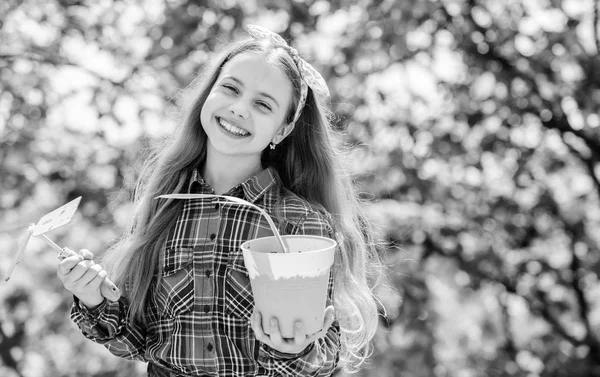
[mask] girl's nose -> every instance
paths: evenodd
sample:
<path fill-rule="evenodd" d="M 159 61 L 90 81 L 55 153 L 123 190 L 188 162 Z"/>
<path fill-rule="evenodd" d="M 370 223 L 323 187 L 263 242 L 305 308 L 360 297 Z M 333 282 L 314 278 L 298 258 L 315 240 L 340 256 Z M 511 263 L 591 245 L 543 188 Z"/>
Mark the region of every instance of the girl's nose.
<path fill-rule="evenodd" d="M 230 106 L 230 112 L 235 116 L 243 119 L 247 119 L 249 115 L 248 107 L 242 102 L 244 101 L 238 101 L 236 102 Z"/>

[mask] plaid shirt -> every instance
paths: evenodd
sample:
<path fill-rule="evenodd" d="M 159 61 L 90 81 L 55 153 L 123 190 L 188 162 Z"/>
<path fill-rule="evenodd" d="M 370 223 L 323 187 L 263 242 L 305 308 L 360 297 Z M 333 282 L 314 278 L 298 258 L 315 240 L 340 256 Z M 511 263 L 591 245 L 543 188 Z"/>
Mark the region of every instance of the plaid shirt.
<path fill-rule="evenodd" d="M 161 257 L 163 279 L 154 279 L 147 311 L 147 324 L 143 327 L 135 326 L 127 321 L 128 302 L 124 296 L 117 302 L 104 301 L 97 309 L 89 310 L 76 299 L 72 308 L 71 317 L 86 337 L 104 345 L 111 353 L 124 358 L 145 361 L 169 370 L 172 376 L 298 376 L 331 376 L 337 364 L 339 355 L 339 325 L 336 321 L 329 329 L 325 337 L 314 342 L 299 354 L 284 354 L 256 340 L 249 321 L 254 305 L 248 274 L 244 264 L 240 246 L 245 240 L 272 235 L 270 228 L 258 211 L 247 206 L 216 204 L 216 199 L 188 199 L 168 238 Z M 266 210 L 277 224 L 282 234 L 305 234 L 334 237 L 327 215 L 315 210 L 304 200 L 280 187 L 275 169 L 267 168 L 231 190 L 226 194 L 242 198 Z M 214 194 L 214 190 L 194 171 L 190 181 L 188 193 Z M 329 299 L 331 303 L 333 281 L 330 274 Z"/>

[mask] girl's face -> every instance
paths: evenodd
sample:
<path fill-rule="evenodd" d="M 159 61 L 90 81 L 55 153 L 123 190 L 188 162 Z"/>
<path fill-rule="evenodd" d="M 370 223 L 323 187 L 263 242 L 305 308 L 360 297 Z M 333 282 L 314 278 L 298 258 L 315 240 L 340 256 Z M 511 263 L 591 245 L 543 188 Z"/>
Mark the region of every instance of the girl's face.
<path fill-rule="evenodd" d="M 215 155 L 240 156 L 247 158 L 256 158 L 259 164 L 261 153 L 272 141 L 279 142 L 292 130 L 284 125 L 284 119 L 292 99 L 292 84 L 282 70 L 270 63 L 265 62 L 265 58 L 253 53 L 242 53 L 232 58 L 222 69 L 201 110 L 201 123 L 208 137 L 208 152 Z"/>

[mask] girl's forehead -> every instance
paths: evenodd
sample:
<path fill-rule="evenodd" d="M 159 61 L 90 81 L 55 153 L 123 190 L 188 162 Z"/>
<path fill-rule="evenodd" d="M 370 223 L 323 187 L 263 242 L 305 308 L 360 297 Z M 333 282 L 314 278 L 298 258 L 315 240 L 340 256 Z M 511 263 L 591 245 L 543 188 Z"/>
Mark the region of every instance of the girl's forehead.
<path fill-rule="evenodd" d="M 291 99 L 292 91 L 292 86 L 290 80 L 281 67 L 263 56 L 255 53 L 242 53 L 235 56 L 223 66 L 219 78 L 232 77 L 242 82 L 243 86 L 248 86 L 259 91 L 266 91 L 271 95 L 281 99 L 286 98 Z"/>
<path fill-rule="evenodd" d="M 272 60 L 263 55 L 252 52 L 245 52 L 236 55 L 225 64 L 222 71 L 231 70 L 239 70 L 239 69 L 259 71 L 266 74 L 281 75 L 286 81 L 287 78 L 281 67 L 271 61 Z"/>

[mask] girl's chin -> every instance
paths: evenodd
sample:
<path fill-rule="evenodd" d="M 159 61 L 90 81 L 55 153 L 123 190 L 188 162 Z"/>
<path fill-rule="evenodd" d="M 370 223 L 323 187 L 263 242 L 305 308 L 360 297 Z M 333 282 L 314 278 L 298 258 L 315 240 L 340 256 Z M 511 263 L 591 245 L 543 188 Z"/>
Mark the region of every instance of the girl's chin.
<path fill-rule="evenodd" d="M 239 143 L 231 143 L 231 141 L 223 140 L 219 140 L 215 142 L 209 141 L 208 153 L 215 153 L 215 155 L 227 156 L 228 158 L 237 157 L 250 160 L 255 158 L 260 161 L 262 150 L 255 150 L 255 148 L 244 148 L 244 146 Z"/>

